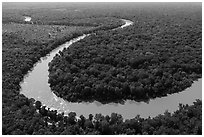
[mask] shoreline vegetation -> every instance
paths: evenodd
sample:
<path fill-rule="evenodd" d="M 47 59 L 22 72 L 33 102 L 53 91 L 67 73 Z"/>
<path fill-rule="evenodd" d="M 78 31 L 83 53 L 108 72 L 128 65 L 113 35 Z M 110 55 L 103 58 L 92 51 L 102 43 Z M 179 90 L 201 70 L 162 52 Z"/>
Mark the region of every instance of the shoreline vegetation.
<path fill-rule="evenodd" d="M 97 113 L 94 117 L 91 113 L 88 118 L 81 116 L 77 121 L 75 112 L 70 112 L 68 116 L 64 116 L 64 114 L 57 114 L 57 110 L 45 110 L 46 107 L 41 105 L 41 102 L 30 99 L 19 93 L 20 89 L 20 82 L 23 80 L 24 76 L 33 66 L 39 59 L 47 54 L 57 46 L 69 40 L 82 34 L 78 32 L 71 32 L 70 35 L 62 36 L 61 38 L 53 39 L 46 41 L 46 38 L 43 33 L 38 33 L 42 26 L 38 25 L 34 27 L 30 24 L 17 24 L 22 28 L 18 30 L 5 31 L 6 25 L 12 25 L 13 20 L 21 19 L 17 17 L 23 17 L 27 10 L 8 9 L 3 10 L 2 43 L 2 135 L 27 134 L 33 135 L 50 134 L 54 135 L 65 134 L 134 134 L 202 134 L 202 101 L 200 100 L 195 101 L 193 105 L 179 105 L 179 110 L 178 110 L 171 114 L 167 112 L 154 118 L 143 119 L 138 116 L 132 119 L 124 121 L 120 114 L 112 113 L 111 116 L 103 116 Z M 200 16 L 192 16 L 191 21 L 187 19 L 190 23 L 198 23 L 193 27 L 188 24 L 185 24 L 193 30 L 188 30 L 192 35 L 190 41 L 191 45 L 186 48 L 187 53 L 182 55 L 186 57 L 189 51 L 193 50 L 196 55 L 192 54 L 194 56 L 189 56 L 189 59 L 196 57 L 192 66 L 183 66 L 192 68 L 193 72 L 198 72 L 188 76 L 190 72 L 186 72 L 187 82 L 189 85 L 189 78 L 194 80 L 201 76 L 200 64 L 202 60 L 200 56 L 201 52 L 201 39 L 198 38 L 201 36 Z M 145 17 L 138 14 L 132 9 L 130 9 L 123 15 L 112 16 L 117 18 L 120 17 L 130 19 L 134 17 L 132 16 L 139 17 L 138 21 Z M 47 15 L 45 20 L 52 21 L 53 17 L 59 19 L 59 16 L 55 16 L 54 11 L 50 12 L 47 8 L 42 14 Z M 142 24 L 141 22 L 137 22 L 138 26 L 140 32 L 146 32 L 145 28 L 148 28 L 147 24 L 143 27 L 138 24 Z M 33 30 L 38 29 L 35 33 L 36 40 L 28 37 L 31 33 L 29 29 Z M 106 31 L 96 31 L 97 35 L 95 37 L 103 38 L 103 33 L 108 35 Z M 89 12 L 95 19 L 100 15 L 102 11 L 96 12 Z M 144 34 L 137 37 L 142 40 L 149 39 L 150 38 Z M 35 13 L 40 17 L 41 12 L 36 12 L 34 7 L 30 16 Z M 88 27 L 88 31 L 85 27 L 83 33 L 88 33 L 94 31 Z M 188 38 L 184 40 L 184 44 L 189 42 Z M 111 23 L 114 27 L 119 24 L 111 22 Z M 80 14 L 72 14 L 74 16 L 83 16 Z M 112 29 L 111 25 L 104 28 Z M 46 28 L 48 31 L 56 28 Z M 151 15 L 151 12 L 142 15 Z M 118 30 L 118 32 L 123 33 L 123 28 L 122 30 Z M 115 32 L 108 31 L 109 35 Z M 185 15 L 194 13 L 184 13 L 181 13 Z M 117 13 L 122 13 L 113 8 Z M 200 15 L 200 11 L 195 13 Z M 21 33 L 23 29 L 26 33 Z M 95 18 L 94 13 L 98 15 Z M 145 46 L 144 44 L 140 44 L 138 45 Z M 93 18 L 91 22 L 95 22 Z M 121 34 L 117 36 L 123 37 Z M 38 38 L 42 35 L 42 39 Z M 76 44 L 71 47 L 78 46 Z M 179 53 L 181 49 L 177 49 Z M 104 12 L 104 15 L 109 14 Z M 92 40 L 89 42 L 96 42 Z M 60 55 L 65 53 L 61 52 Z M 10 12 L 4 12 L 8 10 Z M 81 40 L 84 42 L 87 40 Z"/>

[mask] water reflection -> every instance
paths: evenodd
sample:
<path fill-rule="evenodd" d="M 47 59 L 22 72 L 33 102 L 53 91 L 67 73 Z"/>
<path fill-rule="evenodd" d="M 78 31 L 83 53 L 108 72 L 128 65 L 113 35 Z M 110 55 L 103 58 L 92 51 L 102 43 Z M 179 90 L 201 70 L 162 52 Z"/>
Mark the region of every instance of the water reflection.
<path fill-rule="evenodd" d="M 31 17 L 25 16 L 25 17 L 24 21 L 28 22 L 31 21 Z"/>

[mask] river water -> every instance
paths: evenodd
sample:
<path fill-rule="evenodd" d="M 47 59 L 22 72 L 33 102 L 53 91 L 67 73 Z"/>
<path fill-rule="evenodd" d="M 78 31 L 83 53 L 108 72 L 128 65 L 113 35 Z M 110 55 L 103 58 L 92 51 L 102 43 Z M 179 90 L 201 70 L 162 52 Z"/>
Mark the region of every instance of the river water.
<path fill-rule="evenodd" d="M 90 113 L 94 115 L 98 113 L 105 115 L 109 115 L 114 112 L 122 115 L 124 119 L 128 119 L 133 118 L 138 114 L 142 117 L 146 118 L 150 116 L 153 117 L 159 114 L 163 113 L 167 110 L 170 112 L 177 110 L 179 103 L 186 104 L 192 104 L 197 99 L 202 99 L 202 78 L 193 83 L 191 87 L 182 92 L 173 94 L 168 96 L 151 100 L 147 103 L 143 102 L 139 102 L 127 100 L 122 104 L 116 103 L 102 104 L 99 102 L 95 101 L 91 103 L 84 102 L 78 103 L 73 103 L 66 101 L 61 98 L 57 97 L 51 90 L 49 86 L 48 79 L 48 64 L 58 52 L 63 50 L 65 46 L 68 47 L 72 44 L 86 37 L 88 35 L 83 35 L 79 37 L 74 39 L 73 39 L 66 43 L 61 45 L 57 48 L 53 50 L 50 54 L 43 58 L 37 63 L 35 65 L 31 71 L 25 76 L 21 84 L 21 93 L 25 95 L 25 96 L 29 98 L 33 98 L 37 101 L 38 100 L 42 102 L 42 104 L 46 106 L 52 110 L 58 110 L 58 112 L 63 112 L 67 114 L 72 111 L 76 112 L 77 116 L 83 115 L 87 118 Z M 132 21 L 121 19 L 126 23 L 119 28 L 122 28 L 126 27 L 134 23 Z"/>
<path fill-rule="evenodd" d="M 27 16 L 26 15 L 24 21 L 28 22 L 31 21 L 31 17 Z"/>

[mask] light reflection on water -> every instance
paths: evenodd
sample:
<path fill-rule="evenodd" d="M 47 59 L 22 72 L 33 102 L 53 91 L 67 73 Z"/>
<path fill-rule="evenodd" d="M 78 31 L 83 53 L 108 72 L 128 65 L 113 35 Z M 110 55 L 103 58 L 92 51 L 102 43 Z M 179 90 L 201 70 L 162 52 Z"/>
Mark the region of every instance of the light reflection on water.
<path fill-rule="evenodd" d="M 31 17 L 25 16 L 25 17 L 24 21 L 28 22 L 31 21 Z"/>

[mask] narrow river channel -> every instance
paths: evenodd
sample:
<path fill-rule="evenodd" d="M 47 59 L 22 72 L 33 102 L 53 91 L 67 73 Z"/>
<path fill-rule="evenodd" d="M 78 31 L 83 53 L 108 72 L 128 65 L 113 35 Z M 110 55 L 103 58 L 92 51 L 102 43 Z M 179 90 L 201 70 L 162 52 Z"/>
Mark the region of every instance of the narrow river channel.
<path fill-rule="evenodd" d="M 25 96 L 29 98 L 33 98 L 37 101 L 38 100 L 42 102 L 42 104 L 54 110 L 58 110 L 58 112 L 63 112 L 66 114 L 72 111 L 76 112 L 77 116 L 83 115 L 87 118 L 90 113 L 94 115 L 98 113 L 105 115 L 109 115 L 114 112 L 122 115 L 124 119 L 128 119 L 133 118 L 138 114 L 142 117 L 146 118 L 149 116 L 153 117 L 159 114 L 163 113 L 167 110 L 170 112 L 177 110 L 179 103 L 187 104 L 191 105 L 197 99 L 202 99 L 202 78 L 194 82 L 191 87 L 182 92 L 173 94 L 168 96 L 151 100 L 147 103 L 143 102 L 138 102 L 127 100 L 123 104 L 111 103 L 103 105 L 99 102 L 95 101 L 91 103 L 84 102 L 78 103 L 74 103 L 68 102 L 56 96 L 51 90 L 48 83 L 48 64 L 58 52 L 63 50 L 66 47 L 68 47 L 74 43 L 86 37 L 88 35 L 83 35 L 69 41 L 55 49 L 48 55 L 40 60 L 33 68 L 24 78 L 21 84 L 21 93 L 25 95 Z M 133 24 L 132 21 L 121 19 L 126 23 L 118 28 L 123 28 Z"/>

